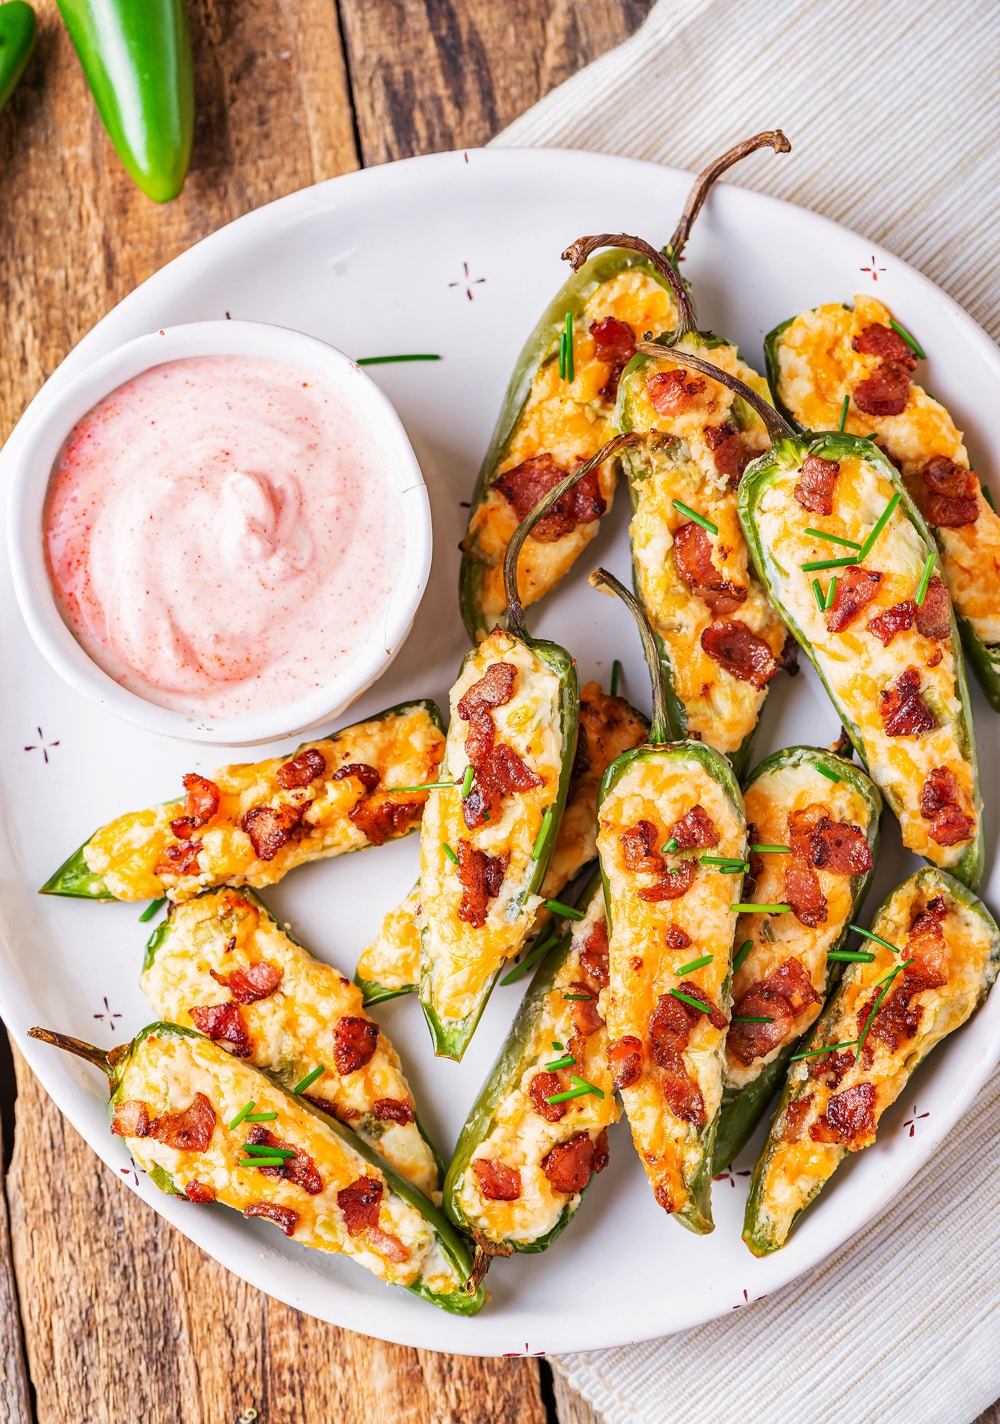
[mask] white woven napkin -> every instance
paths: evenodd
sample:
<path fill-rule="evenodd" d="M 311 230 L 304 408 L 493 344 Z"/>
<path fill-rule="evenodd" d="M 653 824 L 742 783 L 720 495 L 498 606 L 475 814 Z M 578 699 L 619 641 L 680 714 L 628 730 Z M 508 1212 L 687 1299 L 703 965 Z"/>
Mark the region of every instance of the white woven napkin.
<path fill-rule="evenodd" d="M 804 205 L 859 230 L 923 270 L 997 338 L 1000 334 L 997 228 L 1000 167 L 997 120 L 1000 109 L 1000 7 L 988 0 L 826 0 L 766 0 L 661 0 L 635 37 L 561 86 L 494 140 L 505 145 L 578 147 L 655 160 L 694 170 L 736 140 L 762 128 L 784 127 L 795 147 L 787 160 L 753 159 L 733 175 L 735 181 Z M 609 1424 L 937 1424 L 967 1424 L 1000 1396 L 1000 1212 L 996 1190 L 1000 1153 L 1000 1082 L 995 1078 L 898 1203 L 829 1261 L 776 1295 L 730 1317 L 662 1341 L 558 1359 L 555 1365 Z"/>

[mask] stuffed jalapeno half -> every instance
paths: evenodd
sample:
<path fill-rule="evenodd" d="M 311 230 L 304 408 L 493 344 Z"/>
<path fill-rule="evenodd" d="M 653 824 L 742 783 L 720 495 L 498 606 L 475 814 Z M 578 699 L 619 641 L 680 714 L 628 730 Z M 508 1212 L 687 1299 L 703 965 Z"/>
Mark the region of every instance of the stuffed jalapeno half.
<path fill-rule="evenodd" d="M 770 377 L 779 406 L 799 427 L 818 431 L 836 428 L 875 439 L 899 470 L 906 487 L 936 539 L 966 653 L 992 707 L 1000 712 L 1000 520 L 971 466 L 962 436 L 946 408 L 911 380 L 916 361 L 925 355 L 878 299 L 858 295 L 853 308 L 829 303 L 787 321 L 770 333 L 765 343 Z"/>
<path fill-rule="evenodd" d="M 611 438 L 618 380 L 642 333 L 668 330 L 676 322 L 672 294 L 660 271 L 635 251 L 618 249 L 595 256 L 567 281 L 531 333 L 515 367 L 473 494 L 460 574 L 460 611 L 472 641 L 484 638 L 504 612 L 503 564 L 507 544 L 519 522 L 546 492 L 576 466 L 588 460 Z M 526 543 L 517 575 L 525 607 L 555 588 L 596 533 L 601 519 L 610 507 L 617 478 L 617 461 L 609 460 L 597 466 L 539 523 Z M 665 253 L 676 263 L 680 260 L 694 220 L 716 178 L 745 155 L 767 145 L 781 153 L 791 148 L 781 131 L 759 134 L 732 149 L 699 175 Z"/>
<path fill-rule="evenodd" d="M 622 698 L 604 693 L 595 681 L 582 688 L 579 706 L 579 729 L 566 804 L 554 842 L 551 859 L 539 894 L 545 899 L 556 897 L 596 855 L 596 814 L 598 787 L 605 768 L 623 751 L 644 741 L 648 730 L 647 720 Z M 354 978 L 368 1004 L 417 990 L 419 975 L 420 936 L 417 921 L 419 883 L 398 906 L 388 912 L 376 938 L 364 948 Z M 537 912 L 533 931 L 540 932 L 552 917 L 543 904 Z"/>
<path fill-rule="evenodd" d="M 292 1241 L 353 1260 L 389 1284 L 398 1285 L 455 1314 L 471 1315 L 485 1303 L 483 1289 L 467 1290 L 472 1264 L 469 1246 L 439 1210 L 356 1135 L 284 1088 L 272 1078 L 195 1031 L 173 1024 L 153 1023 L 127 1043 L 107 1053 L 70 1037 L 35 1028 L 30 1035 L 87 1059 L 107 1074 L 111 1093 L 111 1132 L 122 1137 L 134 1159 L 160 1190 L 196 1203 L 220 1202 L 250 1218 L 267 1218 Z"/>
<path fill-rule="evenodd" d="M 871 925 L 879 939 L 865 938 L 862 945 L 871 956 L 847 966 L 839 986 L 803 1047 L 793 1058 L 779 1104 L 752 1178 L 742 1239 L 759 1257 L 782 1247 L 797 1219 L 816 1197 L 848 1153 L 862 1150 L 874 1141 L 882 1114 L 900 1095 L 914 1070 L 945 1037 L 963 1024 L 984 1001 L 1000 967 L 1000 931 L 983 903 L 959 881 L 933 867 L 922 868 L 889 895 Z"/>
<path fill-rule="evenodd" d="M 289 1089 L 306 1082 L 306 1100 L 346 1124 L 428 1197 L 434 1198 L 440 1187 L 440 1165 L 416 1118 L 413 1098 L 392 1043 L 363 1010 L 360 990 L 334 968 L 313 958 L 274 918 L 254 891 L 213 890 L 171 909 L 167 918 L 154 930 L 147 945 L 141 985 L 157 1018 L 198 1029 L 226 1050 L 270 1072 Z"/>
<path fill-rule="evenodd" d="M 794 747 L 772 754 L 752 771 L 743 792 L 747 826 L 749 871 L 743 899 L 750 905 L 788 904 L 784 914 L 750 909 L 739 916 L 734 942 L 731 1021 L 727 1039 L 722 1111 L 715 1146 L 715 1172 L 729 1165 L 749 1138 L 782 1077 L 796 1043 L 815 1021 L 842 966 L 847 934 L 868 889 L 877 851 L 882 796 L 863 770 L 836 754 L 809 747 Z"/>
<path fill-rule="evenodd" d="M 636 600 L 610 575 L 599 569 L 590 578 L 596 587 L 614 589 L 636 615 L 655 689 L 650 742 L 621 755 L 606 771 L 600 793 L 598 845 L 608 915 L 609 983 L 601 998 L 608 1035 L 608 1063 L 628 1117 L 634 1141 L 658 1203 L 691 1230 L 702 1234 L 713 1230 L 710 1199 L 715 1138 L 722 1103 L 726 1032 L 729 1024 L 731 951 L 746 863 L 746 827 L 739 787 L 723 755 L 698 742 L 670 743 L 661 673 L 654 636 Z"/>
<path fill-rule="evenodd" d="M 870 441 L 835 433 L 800 438 L 750 389 L 737 382 L 740 395 L 757 406 L 772 433 L 772 451 L 748 466 L 737 496 L 740 520 L 758 573 L 770 597 L 819 673 L 843 726 L 900 825 L 904 846 L 975 887 L 983 871 L 983 842 L 975 742 L 965 670 L 952 607 L 928 528 L 885 455 Z M 711 364 L 689 355 L 674 354 L 706 375 L 714 372 Z M 731 386 L 734 377 L 716 370 L 713 377 Z"/>
<path fill-rule="evenodd" d="M 42 887 L 43 893 L 103 900 L 186 899 L 210 887 L 247 885 L 257 888 L 278 882 L 287 871 L 305 863 L 380 844 L 415 830 L 427 796 L 419 790 L 404 798 L 392 788 L 427 783 L 436 777 L 445 746 L 440 713 L 433 702 L 422 700 L 402 704 L 324 738 L 304 744 L 290 756 L 221 768 L 209 779 L 194 772 L 184 776 L 184 798 L 119 817 L 96 832 Z"/>
<path fill-rule="evenodd" d="M 445 1210 L 452 1221 L 472 1234 L 487 1255 L 546 1250 L 574 1216 L 592 1177 L 608 1162 L 607 1130 L 621 1115 L 605 1057 L 606 1035 L 598 999 L 608 979 L 608 949 L 603 891 L 599 875 L 594 876 L 577 903 L 581 919 L 572 923 L 540 965 L 495 1064 L 466 1121 L 445 1179 Z"/>

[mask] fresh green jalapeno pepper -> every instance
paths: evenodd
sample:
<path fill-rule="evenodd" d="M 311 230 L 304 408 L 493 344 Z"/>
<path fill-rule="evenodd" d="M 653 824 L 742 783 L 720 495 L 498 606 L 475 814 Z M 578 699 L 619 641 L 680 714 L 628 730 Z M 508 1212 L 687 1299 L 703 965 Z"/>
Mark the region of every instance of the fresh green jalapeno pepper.
<path fill-rule="evenodd" d="M 124 1139 L 133 1157 L 160 1190 L 198 1202 L 217 1201 L 248 1216 L 270 1219 L 293 1241 L 354 1259 L 390 1284 L 400 1285 L 451 1313 L 469 1315 L 478 1311 L 486 1299 L 482 1287 L 466 1290 L 473 1269 L 469 1248 L 442 1213 L 359 1137 L 259 1070 L 192 1030 L 172 1024 L 153 1023 L 128 1042 L 108 1053 L 70 1037 L 35 1028 L 30 1035 L 80 1056 L 101 1069 L 110 1080 L 112 1132 Z"/>
<path fill-rule="evenodd" d="M 827 304 L 782 323 L 767 336 L 765 345 L 768 373 L 778 408 L 799 430 L 839 429 L 875 439 L 900 471 L 903 482 L 935 536 L 966 653 L 992 707 L 1000 712 L 1000 520 L 970 466 L 962 436 L 947 410 L 909 377 L 923 351 L 893 319 L 889 309 L 875 297 L 856 296 L 854 309 L 840 304 Z"/>
<path fill-rule="evenodd" d="M 212 780 L 193 773 L 184 777 L 185 799 L 121 816 L 96 832 L 42 887 L 42 893 L 101 900 L 184 899 L 214 886 L 246 884 L 257 888 L 276 882 L 297 865 L 384 843 L 416 829 L 427 794 L 420 788 L 403 797 L 394 787 L 420 787 L 435 777 L 445 748 L 440 713 L 433 702 L 422 700 L 402 704 L 327 737 L 302 745 L 292 756 L 221 768 Z"/>
<path fill-rule="evenodd" d="M 883 1112 L 900 1096 L 914 1070 L 946 1036 L 962 1025 L 984 1001 L 1000 967 L 1000 931 L 984 904 L 960 882 L 935 868 L 924 867 L 895 889 L 880 909 L 862 946 L 872 956 L 847 965 L 841 983 L 800 1052 L 795 1055 L 767 1138 L 753 1174 L 746 1210 L 743 1238 L 754 1255 L 762 1256 L 783 1246 L 796 1220 L 815 1198 L 847 1155 L 872 1144 Z"/>
<path fill-rule="evenodd" d="M 575 904 L 581 917 L 563 928 L 539 967 L 497 1059 L 463 1127 L 445 1182 L 445 1210 L 452 1221 L 472 1234 L 486 1255 L 543 1251 L 557 1238 L 579 1207 L 591 1178 L 607 1164 L 607 1130 L 621 1115 L 605 1059 L 606 1035 L 597 1002 L 607 978 L 607 936 L 601 876 L 594 874 Z"/>
<path fill-rule="evenodd" d="M 791 747 L 766 758 L 751 772 L 743 791 L 748 832 L 749 904 L 790 904 L 790 912 L 775 915 L 749 910 L 739 916 L 734 940 L 733 1011 L 727 1041 L 722 1113 L 715 1145 L 714 1167 L 716 1174 L 731 1163 L 751 1135 L 786 1068 L 797 1041 L 818 1017 L 830 988 L 839 975 L 849 928 L 867 893 L 877 851 L 882 798 L 868 776 L 853 763 L 831 752 L 809 747 Z"/>
<path fill-rule="evenodd" d="M 731 975 L 731 951 L 745 866 L 746 827 L 739 787 L 724 756 L 699 742 L 671 743 L 661 669 L 654 635 L 638 602 L 612 575 L 600 569 L 590 576 L 593 586 L 615 591 L 638 621 L 653 687 L 653 716 L 648 744 L 622 754 L 606 771 L 600 793 L 598 847 L 606 899 L 609 940 L 609 984 L 601 998 L 609 1041 L 607 1060 L 630 1122 L 633 1138 L 658 1203 L 690 1230 L 703 1234 L 713 1230 L 710 1199 L 715 1138 L 721 1110 Z"/>
<path fill-rule="evenodd" d="M 543 883 L 565 805 L 577 742 L 579 693 L 574 659 L 558 644 L 533 639 L 528 634 L 516 586 L 517 556 L 531 529 L 572 485 L 618 451 L 631 437 L 618 437 L 549 491 L 519 527 L 509 543 L 505 563 L 507 629 L 499 626 L 466 656 L 451 695 L 451 717 L 444 758 L 442 784 L 430 793 L 421 831 L 420 897 L 421 971 L 419 995 L 437 1055 L 462 1058 L 493 987 L 505 964 L 525 945 L 542 902 L 538 892 Z"/>
<path fill-rule="evenodd" d="M 30 58 L 35 45 L 37 34 L 37 23 L 34 8 L 23 0 L 8 0 L 0 6 L 0 112 L 4 108 L 19 82 Z"/>
<path fill-rule="evenodd" d="M 773 408 L 731 375 L 688 353 L 675 352 L 675 360 L 728 385 L 758 410 L 771 432 L 772 450 L 748 466 L 738 492 L 739 519 L 764 589 L 818 671 L 846 731 L 901 826 L 903 845 L 975 887 L 981 878 L 984 851 L 974 729 L 963 660 L 951 603 L 927 526 L 885 455 L 872 442 L 838 432 L 799 438 Z M 734 644 L 729 655 L 743 657 L 745 651 Z"/>
<path fill-rule="evenodd" d="M 194 125 L 193 67 L 186 0 L 56 0 L 106 130 L 124 166 L 141 190 L 156 202 L 167 202 L 181 193 L 189 165 Z"/>
<path fill-rule="evenodd" d="M 619 376 L 643 331 L 659 332 L 675 324 L 671 289 L 660 270 L 640 253 L 622 248 L 593 257 L 564 285 L 534 329 L 519 357 L 473 495 L 460 575 L 460 610 L 472 641 L 485 637 L 503 613 L 505 596 L 502 575 L 505 550 L 517 524 L 544 492 L 575 464 L 588 460 L 614 433 L 612 419 Z M 537 527 L 526 546 L 519 570 L 519 585 L 525 608 L 556 587 L 598 530 L 601 517 L 611 506 L 617 477 L 617 463 L 608 460 Z M 782 153 L 791 148 L 782 132 L 761 133 L 733 148 L 698 176 L 665 253 L 678 263 L 699 210 L 715 180 L 742 157 L 766 145 Z"/>

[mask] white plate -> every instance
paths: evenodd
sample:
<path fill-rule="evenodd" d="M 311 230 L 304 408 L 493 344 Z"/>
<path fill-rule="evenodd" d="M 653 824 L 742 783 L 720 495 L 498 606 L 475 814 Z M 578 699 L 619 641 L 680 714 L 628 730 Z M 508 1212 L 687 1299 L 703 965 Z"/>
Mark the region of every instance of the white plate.
<path fill-rule="evenodd" d="M 456 1319 L 344 1262 L 296 1246 L 262 1223 L 166 1197 L 131 1169 L 123 1145 L 108 1134 L 104 1081 L 94 1070 L 24 1038 L 34 1022 L 110 1046 L 129 1037 L 151 1017 L 137 984 L 144 938 L 137 906 L 39 898 L 34 890 L 101 822 L 173 794 L 184 770 L 210 770 L 230 759 L 224 751 L 171 742 L 125 725 L 68 690 L 37 654 L 16 612 L 5 559 L 0 574 L 0 637 L 4 670 L 0 733 L 0 1009 L 19 1046 L 55 1101 L 121 1179 L 209 1253 L 252 1284 L 317 1317 L 396 1342 L 472 1354 L 548 1353 L 616 1345 L 689 1327 L 763 1297 L 830 1254 L 895 1197 L 963 1112 L 1000 1056 L 1000 994 L 940 1050 L 885 1119 L 876 1145 L 843 1167 L 782 1253 L 755 1261 L 739 1239 L 750 1149 L 714 1190 L 716 1233 L 705 1239 L 688 1234 L 656 1207 L 623 1122 L 611 1135 L 611 1165 L 594 1183 L 576 1220 L 547 1253 L 498 1261 L 488 1277 L 493 1299 L 476 1319 Z M 401 414 L 426 475 L 434 519 L 435 566 L 414 631 L 391 671 L 351 712 L 349 721 L 413 694 L 445 698 L 466 645 L 456 601 L 457 548 L 475 475 L 520 344 L 567 273 L 559 252 L 580 234 L 614 229 L 666 240 L 689 186 L 689 176 L 666 168 L 580 152 L 488 150 L 426 157 L 363 171 L 303 191 L 243 217 L 172 262 L 101 321 L 50 379 L 59 384 L 120 342 L 165 325 L 228 315 L 294 326 L 358 355 L 439 351 L 442 362 L 371 368 Z M 739 341 L 745 358 L 761 370 L 761 337 L 779 320 L 821 302 L 877 293 L 933 356 L 925 379 L 966 430 L 973 463 L 989 479 L 989 422 L 1000 405 L 1000 355 L 977 326 L 929 282 L 872 243 L 808 212 L 737 187 L 721 187 L 698 221 L 686 265 L 703 323 Z M 359 950 L 414 878 L 419 847 L 415 837 L 372 852 L 298 870 L 265 896 L 317 955 L 352 973 Z M 627 577 L 626 505 L 622 494 L 598 539 L 555 595 L 528 617 L 534 631 L 566 644 L 579 660 L 581 679 L 607 676 L 614 656 L 624 661 L 626 695 L 649 707 L 636 636 L 625 610 L 586 588 L 586 573 L 600 561 Z M 423 1118 L 447 1153 L 509 1024 L 522 986 L 497 991 L 462 1065 L 432 1058 L 418 1003 L 404 998 L 375 1011 L 403 1055 Z M 800 741 L 829 743 L 838 721 L 809 668 L 795 680 L 779 679 L 765 708 L 759 753 Z M 983 767 L 988 841 L 994 845 L 1000 722 L 974 692 Z M 913 867 L 888 816 L 871 907 Z"/>

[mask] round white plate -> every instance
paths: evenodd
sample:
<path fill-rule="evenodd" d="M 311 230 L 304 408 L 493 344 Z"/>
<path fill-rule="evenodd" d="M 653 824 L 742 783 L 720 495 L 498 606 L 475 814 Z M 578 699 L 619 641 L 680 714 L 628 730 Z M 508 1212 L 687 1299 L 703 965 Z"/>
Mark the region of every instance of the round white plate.
<path fill-rule="evenodd" d="M 615 1345 L 677 1331 L 751 1303 L 829 1255 L 891 1200 L 959 1118 L 1000 1056 L 1000 994 L 938 1052 L 883 1121 L 877 1145 L 844 1166 L 783 1251 L 758 1262 L 739 1239 L 752 1146 L 714 1188 L 715 1234 L 699 1239 L 669 1220 L 655 1203 L 622 1122 L 611 1134 L 611 1160 L 565 1234 L 544 1254 L 497 1261 L 488 1277 L 493 1299 L 476 1319 L 456 1319 L 352 1266 L 288 1242 L 266 1224 L 164 1196 L 130 1166 L 128 1153 L 108 1132 L 104 1081 L 94 1070 L 24 1037 L 35 1023 L 111 1046 L 130 1037 L 151 1017 L 137 983 L 145 937 L 138 906 L 40 898 L 35 889 L 99 824 L 176 792 L 182 773 L 248 757 L 159 738 L 117 721 L 66 688 L 35 651 L 15 609 L 5 555 L 0 555 L 0 634 L 4 665 L 0 737 L 0 1008 L 15 1040 L 58 1105 L 128 1186 L 228 1268 L 291 1305 L 340 1325 L 405 1344 L 476 1354 L 550 1353 Z M 558 254 L 577 235 L 612 229 L 665 241 L 681 208 L 690 177 L 671 169 L 587 153 L 499 149 L 430 156 L 354 173 L 293 195 L 241 218 L 166 266 L 99 323 L 50 379 L 59 384 L 119 343 L 164 325 L 231 315 L 297 327 L 357 355 L 438 351 L 441 362 L 370 368 L 401 414 L 424 470 L 432 503 L 436 554 L 428 591 L 410 640 L 385 678 L 343 720 L 353 720 L 410 695 L 433 695 L 443 704 L 467 644 L 457 607 L 458 550 L 474 478 L 519 347 L 567 272 Z M 964 426 L 974 464 L 989 479 L 989 421 L 1000 406 L 1000 355 L 978 327 L 928 281 L 867 240 L 810 213 L 740 188 L 720 187 L 698 221 L 686 264 L 702 323 L 738 341 L 745 357 L 761 370 L 761 337 L 779 320 L 821 302 L 877 293 L 933 356 L 921 377 Z M 415 836 L 379 850 L 297 870 L 265 897 L 314 952 L 351 975 L 360 949 L 415 878 L 419 846 Z M 528 617 L 533 630 L 572 649 L 584 679 L 608 676 L 613 657 L 624 661 L 626 696 L 649 709 L 635 628 L 623 608 L 587 589 L 586 574 L 600 562 L 628 577 L 626 497 L 620 496 L 600 535 L 556 594 Z M 523 985 L 496 992 L 463 1064 L 433 1059 L 418 1003 L 402 998 L 375 1011 L 401 1052 L 425 1122 L 446 1154 L 505 1034 Z M 779 678 L 765 708 L 758 753 L 800 741 L 830 743 L 839 731 L 833 710 L 808 667 L 794 680 Z M 994 844 L 999 723 L 975 690 L 989 845 Z M 871 907 L 913 868 L 888 815 Z M 19 438 L 16 430 L 0 460 L 4 468 Z"/>

